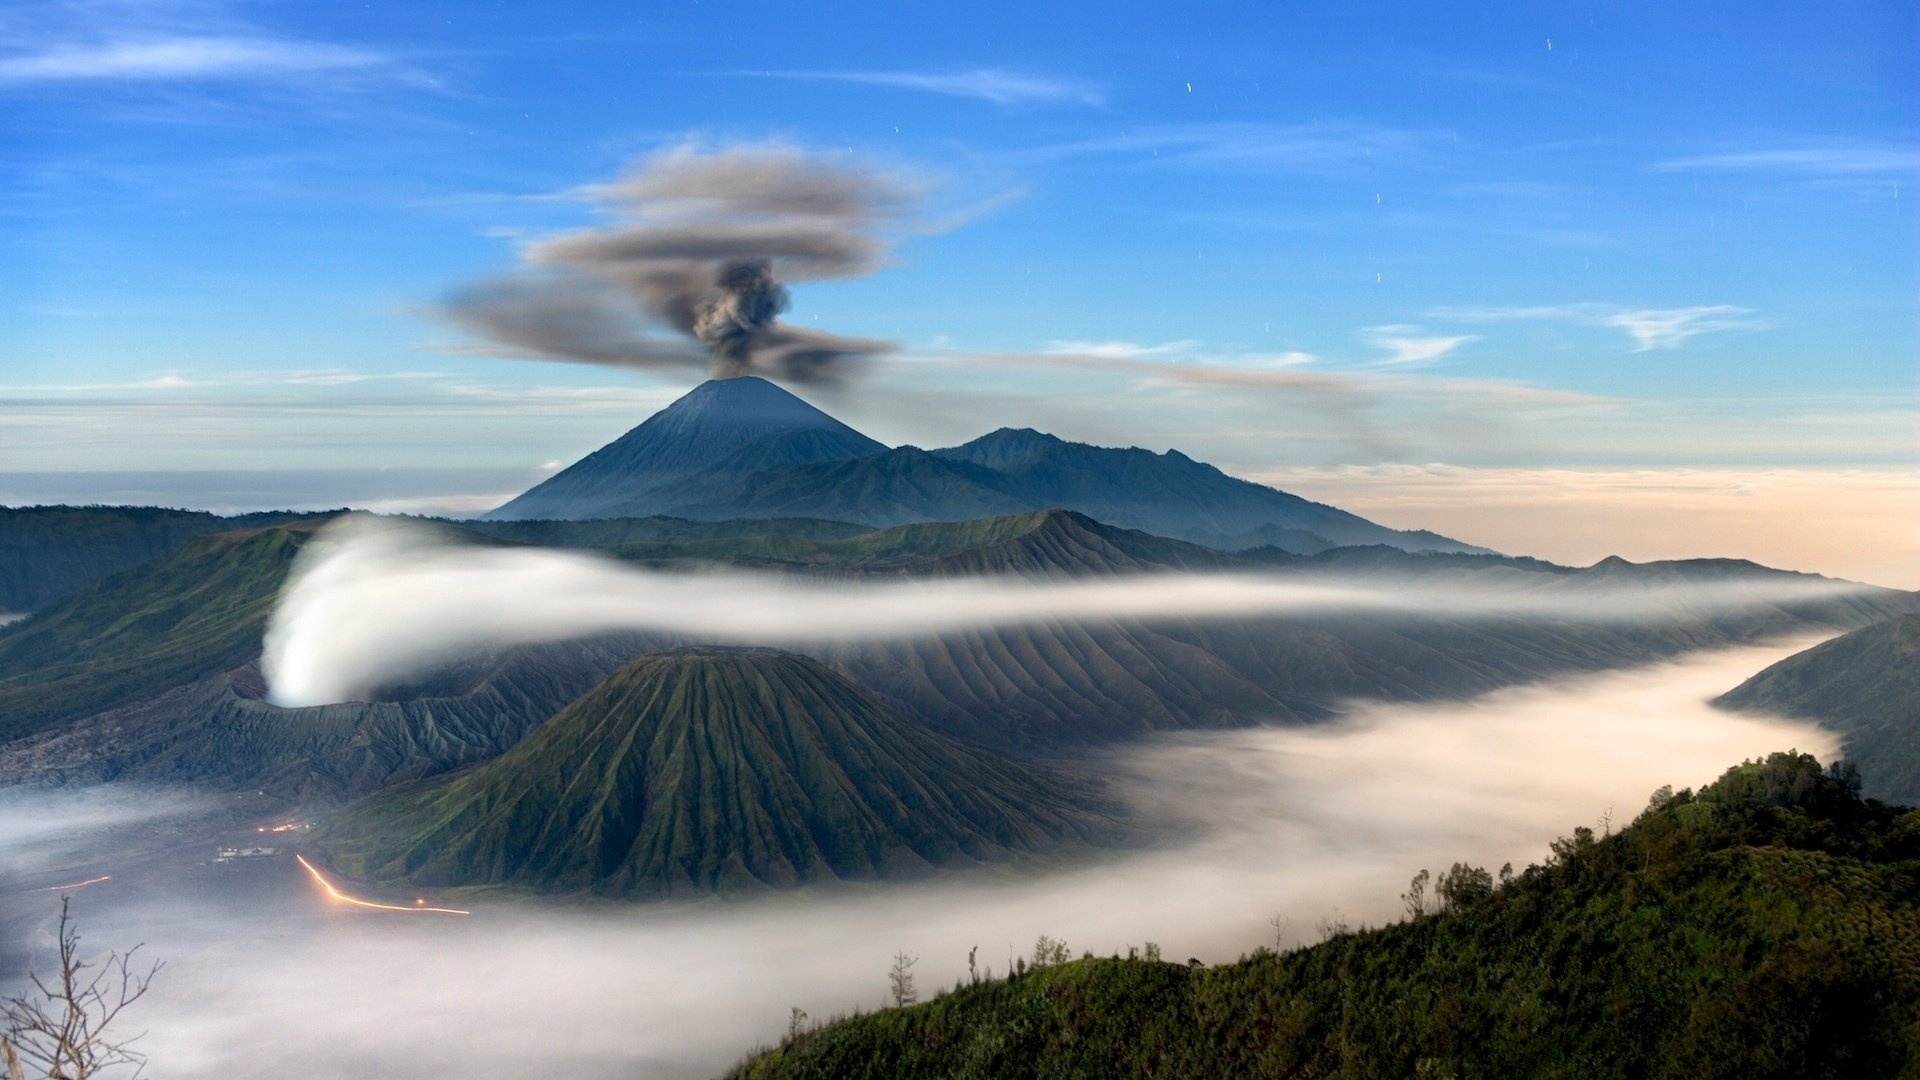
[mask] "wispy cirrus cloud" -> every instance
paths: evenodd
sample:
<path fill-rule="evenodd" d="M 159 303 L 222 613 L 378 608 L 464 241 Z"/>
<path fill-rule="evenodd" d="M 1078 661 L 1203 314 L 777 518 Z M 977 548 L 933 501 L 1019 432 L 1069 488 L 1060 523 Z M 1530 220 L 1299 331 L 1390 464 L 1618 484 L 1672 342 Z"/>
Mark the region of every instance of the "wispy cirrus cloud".
<path fill-rule="evenodd" d="M 1680 157 L 1653 163 L 1649 168 L 1656 172 L 1760 172 L 1815 177 L 1860 177 L 1920 172 L 1920 150 L 1908 145 L 1857 145 L 1840 147 L 1820 147 L 1806 146 L 1749 150 Z"/>
<path fill-rule="evenodd" d="M 1538 320 L 1610 327 L 1626 332 L 1634 342 L 1634 352 L 1679 348 L 1694 337 L 1711 333 L 1762 329 L 1771 324 L 1755 315 L 1753 309 L 1735 305 L 1721 304 L 1666 308 L 1634 308 L 1591 302 L 1551 305 L 1484 307 L 1440 307 L 1428 312 L 1434 318 L 1470 322 L 1492 322 Z"/>
<path fill-rule="evenodd" d="M 1763 324 L 1751 317 L 1751 309 L 1730 305 L 1708 305 L 1673 309 L 1632 309 L 1618 311 L 1603 317 L 1604 324 L 1627 332 L 1636 342 L 1635 352 L 1677 348 L 1700 334 L 1760 328 Z"/>
<path fill-rule="evenodd" d="M 1047 342 L 1042 352 L 1051 356 L 1077 357 L 1094 360 L 1165 362 L 1191 366 L 1198 361 L 1204 366 L 1210 360 L 1201 341 L 1192 338 L 1152 344 L 1120 340 L 1061 340 Z M 1226 366 L 1235 370 L 1256 372 L 1299 367 L 1318 363 L 1320 358 L 1312 353 L 1292 350 L 1278 353 L 1235 353 Z"/>
<path fill-rule="evenodd" d="M 1045 366 L 1105 372 L 1150 383 L 1297 394 L 1327 402 L 1437 401 L 1545 408 L 1612 406 L 1618 399 L 1582 392 L 1496 379 L 1445 378 L 1380 371 L 1312 369 L 1317 357 L 1304 352 L 1218 356 L 1193 353 L 1172 354 L 1123 342 L 1089 343 L 1061 342 L 1041 352 L 925 351 L 920 358 L 963 363 L 983 362 L 1021 366 Z M 1070 347 L 1091 344 L 1087 350 Z"/>
<path fill-rule="evenodd" d="M 1385 351 L 1387 355 L 1375 362 L 1382 365 L 1407 366 L 1436 362 L 1461 346 L 1480 339 L 1478 335 L 1437 335 L 1429 333 L 1421 326 L 1406 324 L 1392 324 L 1363 328 L 1359 336 L 1370 345 Z"/>
<path fill-rule="evenodd" d="M 1081 81 L 982 68 L 965 71 L 937 72 L 887 71 L 835 71 L 809 70 L 740 72 L 751 77 L 848 83 L 976 99 L 1004 106 L 1037 105 L 1066 105 L 1099 106 L 1105 97 L 1097 87 Z"/>
<path fill-rule="evenodd" d="M 1416 159 L 1441 139 L 1440 133 L 1357 123 L 1272 124 L 1237 121 L 1141 127 L 1033 149 L 1019 155 L 1040 164 L 1075 157 L 1145 155 L 1180 164 L 1259 171 L 1344 176 L 1357 167 Z"/>
<path fill-rule="evenodd" d="M 165 35 L 124 40 L 58 45 L 0 56 L 0 85 L 119 81 L 169 81 L 223 79 L 270 79 L 304 74 L 399 70 L 399 65 L 386 54 L 355 47 L 269 36 Z"/>

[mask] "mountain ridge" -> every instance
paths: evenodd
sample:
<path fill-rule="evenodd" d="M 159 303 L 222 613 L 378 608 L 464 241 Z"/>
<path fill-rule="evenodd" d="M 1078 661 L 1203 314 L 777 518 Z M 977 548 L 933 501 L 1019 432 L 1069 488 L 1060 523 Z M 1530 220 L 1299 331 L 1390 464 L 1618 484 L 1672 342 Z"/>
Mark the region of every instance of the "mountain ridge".
<path fill-rule="evenodd" d="M 701 476 L 708 483 L 722 483 L 772 465 L 861 456 L 882 451 L 885 447 L 758 376 L 704 382 L 631 430 L 483 517 L 491 520 L 641 516 L 651 495 L 672 484 Z"/>
<path fill-rule="evenodd" d="M 1482 553 L 1487 550 L 1423 530 L 1395 530 L 1330 506 L 1232 476 L 1175 450 L 1096 447 L 1028 429 L 1002 428 L 959 446 L 933 450 L 909 446 L 887 448 L 763 379 L 747 376 L 702 384 L 623 435 L 486 515 L 485 520 L 560 518 L 575 520 L 665 513 L 703 520 L 786 517 L 843 520 L 880 528 L 922 521 L 955 521 L 1053 508 L 1073 510 L 1112 524 L 1227 550 L 1272 545 L 1307 554 L 1351 544 L 1382 543 L 1408 550 Z"/>
<path fill-rule="evenodd" d="M 939 867 L 994 861 L 1108 834 L 1113 828 L 1084 782 L 1038 772 L 963 746 L 906 720 L 815 660 L 774 650 L 705 647 L 647 654 L 623 666 L 494 761 L 439 780 L 394 788 L 342 810 L 318 835 L 322 846 L 355 875 L 441 886 L 494 885 L 638 898 L 661 898 L 927 873 Z"/>
<path fill-rule="evenodd" d="M 1727 709 L 1777 713 L 1817 722 L 1843 735 L 1843 752 L 1860 770 L 1866 794 L 1906 804 L 1920 803 L 1920 614 L 1906 614 L 1856 629 L 1775 663 L 1712 702 Z"/>

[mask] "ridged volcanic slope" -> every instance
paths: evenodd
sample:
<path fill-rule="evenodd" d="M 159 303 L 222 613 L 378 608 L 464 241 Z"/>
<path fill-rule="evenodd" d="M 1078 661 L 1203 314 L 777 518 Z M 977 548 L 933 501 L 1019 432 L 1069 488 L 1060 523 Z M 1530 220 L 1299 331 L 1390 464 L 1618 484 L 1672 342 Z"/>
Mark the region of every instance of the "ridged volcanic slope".
<path fill-rule="evenodd" d="M 1096 841 L 1113 833 L 1093 794 L 1073 780 L 1033 770 L 966 748 L 898 716 L 849 681 L 807 658 L 766 650 L 696 649 L 644 656 L 621 669 L 495 761 L 453 777 L 389 790 L 346 809 L 319 837 L 343 868 L 365 877 L 430 885 L 508 885 L 550 891 L 650 898 L 923 873 L 932 867 L 995 860 L 1069 841 Z"/>
<path fill-rule="evenodd" d="M 1714 702 L 1722 707 L 1782 713 L 1819 722 L 1843 734 L 1845 753 L 1860 767 L 1866 794 L 1906 804 L 1920 803 L 1920 614 L 1908 614 L 1863 627 L 1782 660 L 1749 679 Z"/>
<path fill-rule="evenodd" d="M 747 376 L 706 382 L 617 439 L 486 515 L 490 519 L 582 519 L 640 516 L 664 511 L 653 496 L 669 484 L 690 483 L 697 491 L 729 486 L 746 475 L 774 466 L 861 457 L 881 452 L 887 448 L 764 379 Z M 667 498 L 669 505 L 685 499 Z"/>

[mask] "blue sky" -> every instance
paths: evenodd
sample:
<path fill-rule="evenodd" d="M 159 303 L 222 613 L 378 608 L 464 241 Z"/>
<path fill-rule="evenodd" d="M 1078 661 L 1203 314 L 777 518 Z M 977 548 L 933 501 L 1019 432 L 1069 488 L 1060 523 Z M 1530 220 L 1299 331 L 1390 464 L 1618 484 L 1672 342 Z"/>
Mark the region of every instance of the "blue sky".
<path fill-rule="evenodd" d="M 1235 470 L 1365 502 L 1365 478 L 1405 469 L 1579 473 L 1911 474 L 1920 350 L 1920 236 L 1912 210 L 1920 171 L 1920 18 L 1912 4 L 1304 5 L 639 5 L 167 3 L 85 3 L 0 6 L 0 471 L 422 470 L 420 498 L 483 497 L 600 444 L 698 380 L 446 350 L 471 341 L 430 312 L 456 288 L 515 267 L 521 245 L 605 219 L 587 191 L 672 148 L 782 144 L 925 184 L 926 197 L 891 239 L 890 265 L 858 279 L 794 285 L 791 321 L 899 344 L 873 375 L 816 400 L 884 439 L 938 445 L 1016 422 L 1096 441 L 1179 447 Z M 0 499 L 91 497 L 44 476 Z M 1274 371 L 1339 381 L 1342 400 L 1300 393 Z"/>

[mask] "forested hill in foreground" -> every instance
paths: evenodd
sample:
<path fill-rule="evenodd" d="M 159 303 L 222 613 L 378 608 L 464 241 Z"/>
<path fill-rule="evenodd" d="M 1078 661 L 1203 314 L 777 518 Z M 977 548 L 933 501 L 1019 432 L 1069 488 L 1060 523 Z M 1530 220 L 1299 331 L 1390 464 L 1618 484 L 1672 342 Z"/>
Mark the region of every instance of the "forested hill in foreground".
<path fill-rule="evenodd" d="M 1661 792 L 1633 825 L 1610 837 L 1582 829 L 1554 844 L 1552 860 L 1500 884 L 1468 867 L 1447 873 L 1442 911 L 1280 955 L 1263 950 L 1236 963 L 1209 968 L 1139 959 L 1080 959 L 958 989 L 930 1002 L 843 1020 L 799 1035 L 737 1067 L 734 1080 L 875 1077 L 1609 1077 L 1870 1078 L 1920 1075 L 1920 812 L 1860 800 L 1843 772 L 1829 774 L 1807 755 L 1778 754 L 1731 770 L 1698 794 Z"/>

